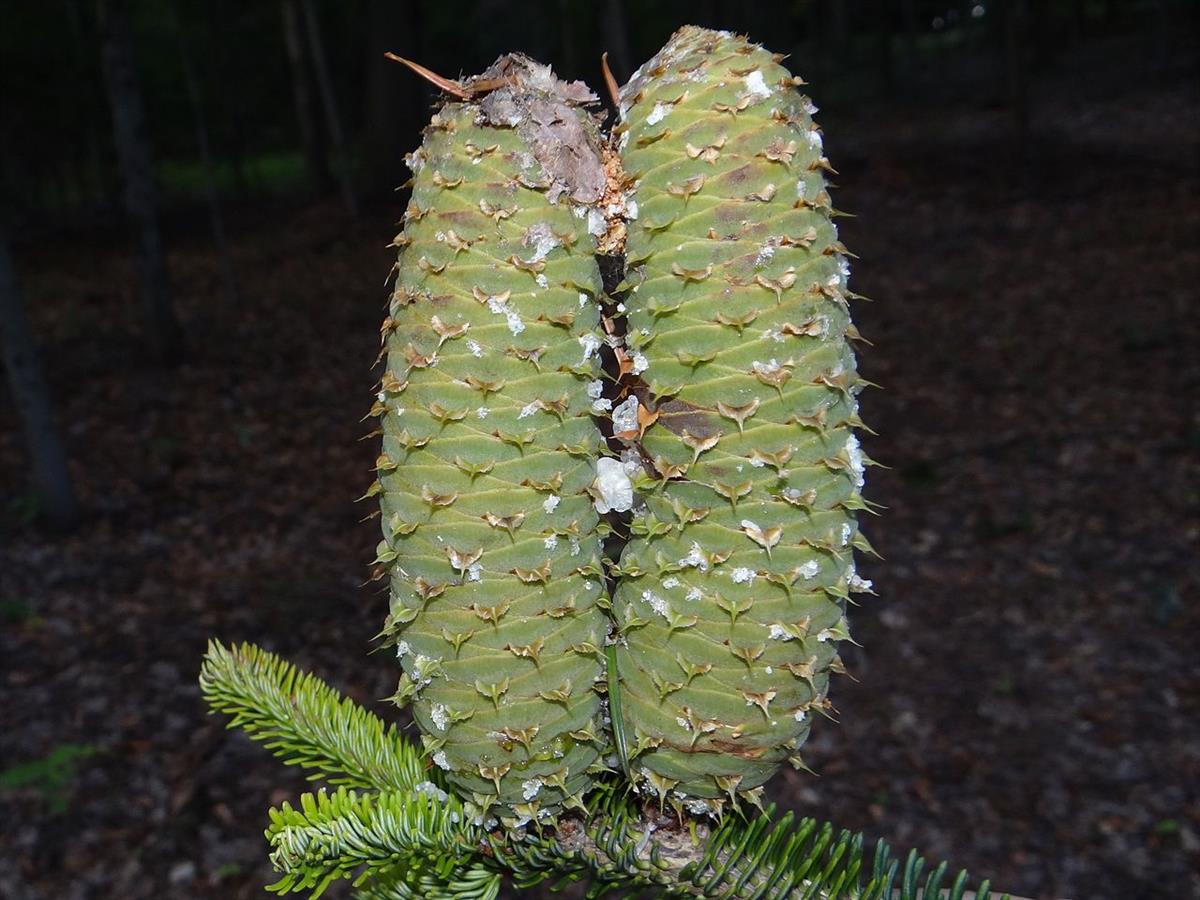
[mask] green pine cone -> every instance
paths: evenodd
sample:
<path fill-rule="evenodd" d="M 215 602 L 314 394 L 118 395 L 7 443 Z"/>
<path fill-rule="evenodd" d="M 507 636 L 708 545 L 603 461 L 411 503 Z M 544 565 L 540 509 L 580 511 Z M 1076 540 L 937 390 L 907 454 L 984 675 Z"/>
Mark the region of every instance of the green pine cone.
<path fill-rule="evenodd" d="M 810 101 L 793 89 L 799 82 L 768 52 L 738 37 L 691 27 L 683 29 L 622 89 L 619 146 L 636 205 L 627 240 L 628 348 L 644 383 L 638 396 L 657 418 L 641 439 L 643 455 L 655 471 L 623 556 L 612 610 L 623 639 L 617 653 L 623 729 L 635 782 L 693 812 L 720 812 L 727 796 L 756 800 L 761 786 L 789 757 L 795 764 L 814 715 L 827 711 L 828 673 L 838 668 L 837 644 L 848 637 L 844 608 L 850 591 L 870 589 L 855 573 L 852 548 L 869 546 L 856 528 L 865 459 L 856 437 L 858 377 L 848 338 L 856 335 L 846 309 L 848 264 L 837 236 L 822 171 L 828 168 Z"/>
<path fill-rule="evenodd" d="M 441 108 L 409 162 L 416 176 L 401 236 L 396 286 L 384 330 L 387 366 L 374 412 L 382 416 L 383 448 L 377 467 L 384 536 L 377 560 L 390 575 L 391 611 L 386 630 L 404 669 L 396 701 L 409 701 L 433 761 L 464 796 L 514 824 L 551 817 L 565 804 L 578 802 L 606 746 L 599 683 L 608 622 L 598 603 L 604 596 L 596 511 L 588 494 L 603 439 L 589 413 L 600 369 L 597 295 L 602 288 L 587 214 L 605 187 L 597 125 L 580 107 L 591 95 L 523 57 L 508 56 L 465 86 L 506 78 L 505 86 Z"/>

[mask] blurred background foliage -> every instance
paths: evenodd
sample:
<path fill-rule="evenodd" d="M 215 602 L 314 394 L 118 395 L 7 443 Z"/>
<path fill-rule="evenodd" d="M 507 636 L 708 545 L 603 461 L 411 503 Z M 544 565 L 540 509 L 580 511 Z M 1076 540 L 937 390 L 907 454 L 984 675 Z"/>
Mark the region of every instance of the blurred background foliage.
<path fill-rule="evenodd" d="M 794 0 L 778 3 L 736 3 L 723 0 L 641 0 L 439 3 L 422 0 L 351 0 L 309 4 L 225 0 L 132 1 L 127 4 L 158 177 L 168 204 L 186 204 L 203 196 L 204 180 L 182 57 L 194 59 L 212 151 L 212 172 L 222 195 L 237 199 L 328 187 L 328 130 L 306 33 L 302 71 L 289 66 L 282 9 L 292 5 L 301 21 L 305 5 L 314 12 L 349 157 L 331 164 L 349 166 L 356 186 L 366 189 L 395 184 L 402 176 L 397 155 L 412 148 L 433 99 L 432 88 L 382 58 L 389 49 L 450 76 L 480 71 L 507 47 L 552 63 L 561 76 L 600 85 L 598 47 L 604 46 L 619 82 L 683 21 L 746 31 L 792 57 L 792 65 L 819 84 L 826 105 L 897 95 L 947 102 L 968 97 L 981 104 L 1029 104 L 1022 85 L 1080 43 L 1140 31 L 1167 45 L 1186 41 L 1198 12 L 1190 0 L 996 0 L 958 3 L 945 0 Z M 42 3 L 11 2 L 0 7 L 0 82 L 11 101 L 0 107 L 0 132 L 4 139 L 3 185 L 9 204 L 29 223 L 77 221 L 118 209 L 119 181 L 100 63 L 95 4 L 81 0 L 48 0 Z M 308 80 L 306 113 L 317 127 L 317 150 L 306 159 L 294 96 L 296 77 Z M 1155 53 L 1145 61 L 1150 76 L 1167 56 Z"/>

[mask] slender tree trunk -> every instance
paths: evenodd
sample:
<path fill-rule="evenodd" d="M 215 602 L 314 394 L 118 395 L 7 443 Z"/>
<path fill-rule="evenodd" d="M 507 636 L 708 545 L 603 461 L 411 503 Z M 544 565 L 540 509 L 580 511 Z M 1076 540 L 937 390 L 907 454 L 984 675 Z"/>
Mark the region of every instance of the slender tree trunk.
<path fill-rule="evenodd" d="M 80 197 L 80 206 L 85 208 L 94 203 L 107 201 L 108 193 L 105 183 L 101 136 L 95 104 L 75 92 L 78 103 L 73 112 L 82 134 L 76 150 L 76 156 L 81 184 Z M 69 36 L 68 53 L 83 64 L 72 68 L 77 77 L 90 70 L 90 66 L 83 60 L 90 60 L 91 47 L 84 35 L 81 5 L 75 2 L 64 2 L 63 7 L 63 18 L 67 26 L 66 31 Z"/>
<path fill-rule="evenodd" d="M 25 312 L 7 236 L 0 232 L 0 354 L 30 457 L 32 480 L 47 517 L 56 527 L 67 528 L 76 524 L 79 511 L 63 445 L 52 414 L 48 388 L 44 379 L 30 324 Z"/>
<path fill-rule="evenodd" d="M 307 66 L 302 27 L 296 0 L 281 0 L 281 8 L 284 38 L 291 70 L 291 78 L 297 122 L 301 135 L 306 162 L 310 177 L 317 190 L 321 192 L 328 191 L 334 184 L 329 162 L 328 150 L 324 137 L 314 117 L 314 107 L 310 89 L 310 74 Z"/>
<path fill-rule="evenodd" d="M 225 227 L 216 182 L 202 95 L 191 49 L 189 37 L 179 19 L 177 6 L 172 6 L 171 11 L 180 61 L 192 115 L 197 145 L 203 169 L 206 200 L 214 246 L 220 261 L 223 283 L 227 300 L 232 304 L 236 304 L 238 297 L 237 282 L 230 249 L 226 236 Z"/>
<path fill-rule="evenodd" d="M 144 107 L 134 56 L 131 31 L 122 0 L 98 0 L 103 66 L 113 122 L 114 139 L 125 188 L 125 204 L 140 233 L 143 315 L 153 355 L 159 363 L 170 363 L 177 359 L 182 343 L 180 327 L 174 309 L 164 247 L 157 215 L 157 198 L 150 145 L 146 133 Z"/>
<path fill-rule="evenodd" d="M 622 0 L 607 0 L 602 8 L 603 24 L 602 31 L 606 49 L 609 55 L 610 65 L 618 83 L 623 83 L 631 76 L 634 69 L 629 39 L 629 33 Z"/>
<path fill-rule="evenodd" d="M 350 167 L 350 161 L 342 126 L 342 122 L 328 66 L 318 20 L 312 0 L 299 0 L 314 65 L 314 69 L 331 140 L 337 159 L 338 177 L 344 201 L 351 216 L 357 217 L 359 208 Z"/>

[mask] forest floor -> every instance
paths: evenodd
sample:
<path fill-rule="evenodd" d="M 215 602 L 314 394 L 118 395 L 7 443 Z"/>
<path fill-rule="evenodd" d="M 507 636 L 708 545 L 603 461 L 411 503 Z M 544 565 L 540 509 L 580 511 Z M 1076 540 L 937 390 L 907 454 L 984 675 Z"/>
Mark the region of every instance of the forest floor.
<path fill-rule="evenodd" d="M 838 177 L 843 239 L 858 255 L 852 287 L 878 301 L 858 306 L 864 375 L 885 388 L 863 396 L 870 454 L 891 467 L 870 472 L 869 497 L 888 509 L 865 529 L 886 560 L 863 565 L 880 593 L 853 613 L 852 673 L 832 690 L 843 723 L 817 728 L 804 756 L 820 777 L 790 772 L 771 782 L 769 799 L 992 877 L 994 884 L 1028 897 L 1085 900 L 1200 897 L 1200 574 L 1197 569 L 1200 330 L 1200 103 L 1182 86 L 1062 79 L 1039 96 L 1026 149 L 1013 146 L 1010 117 L 1001 109 L 889 105 L 822 117 Z M 207 638 L 256 641 L 323 676 L 386 716 L 397 672 L 392 659 L 368 655 L 386 600 L 364 582 L 379 527 L 354 500 L 370 481 L 375 441 L 359 442 L 371 393 L 395 205 L 350 224 L 329 204 L 234 220 L 241 302 L 223 299 L 219 271 L 201 234 L 173 240 L 171 265 L 191 352 L 166 373 L 138 361 L 135 264 L 120 236 L 94 231 L 20 248 L 27 299 L 33 310 L 87 516 L 77 532 L 62 538 L 32 525 L 18 496 L 0 518 L 0 833 L 0 893 L 9 898 L 256 898 L 270 877 L 261 836 L 267 806 L 298 795 L 303 780 L 203 711 L 195 679 Z M 8 499 L 26 471 L 12 407 L 0 404 L 0 482 Z"/>

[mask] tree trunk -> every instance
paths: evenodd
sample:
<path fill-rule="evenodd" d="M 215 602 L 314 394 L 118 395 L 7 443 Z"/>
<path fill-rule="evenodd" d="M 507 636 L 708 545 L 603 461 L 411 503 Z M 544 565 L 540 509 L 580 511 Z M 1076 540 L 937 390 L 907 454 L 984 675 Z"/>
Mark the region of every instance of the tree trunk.
<path fill-rule="evenodd" d="M 0 352 L 30 458 L 32 480 L 47 517 L 56 527 L 69 528 L 76 523 L 79 511 L 62 442 L 52 414 L 48 389 L 43 376 L 30 324 L 24 309 L 7 235 L 0 233 Z"/>
<path fill-rule="evenodd" d="M 197 75 L 188 35 L 195 32 L 185 30 L 179 19 L 177 6 L 172 6 L 171 12 L 180 61 L 192 115 L 198 151 L 200 155 L 204 176 L 205 192 L 214 246 L 219 258 L 226 297 L 230 304 L 236 304 L 238 297 L 236 278 L 232 260 L 232 254 L 227 240 L 215 177 L 210 145 L 208 126 L 204 112 L 203 99 Z"/>
<path fill-rule="evenodd" d="M 176 361 L 181 347 L 181 333 L 174 309 L 164 247 L 157 215 L 157 198 L 150 145 L 146 134 L 144 107 L 134 56 L 131 31 L 122 0 L 98 0 L 103 68 L 113 123 L 114 138 L 125 189 L 125 205 L 139 232 L 143 315 L 152 353 L 157 362 L 164 364 Z"/>
<path fill-rule="evenodd" d="M 342 127 L 342 122 L 328 66 L 318 20 L 312 0 L 299 0 L 314 65 L 314 70 L 325 114 L 327 126 L 337 161 L 337 173 L 344 201 L 351 216 L 358 217 L 358 202 L 350 169 L 350 161 Z"/>
<path fill-rule="evenodd" d="M 315 119 L 302 28 L 296 0 L 281 0 L 281 7 L 284 37 L 290 66 L 293 97 L 307 167 L 314 186 L 320 192 L 328 191 L 334 184 L 329 162 L 328 150 L 324 137 Z"/>
<path fill-rule="evenodd" d="M 82 134 L 75 152 L 81 181 L 80 207 L 86 209 L 94 203 L 102 203 L 108 200 L 108 191 L 105 183 L 102 147 L 102 127 L 94 104 L 84 100 L 72 111 Z M 69 40 L 66 50 L 74 59 L 87 60 L 92 49 L 91 42 L 84 36 L 83 13 L 80 4 L 70 2 L 64 4 L 64 19 Z M 72 70 L 77 73 L 90 71 L 90 66 L 84 64 Z"/>

